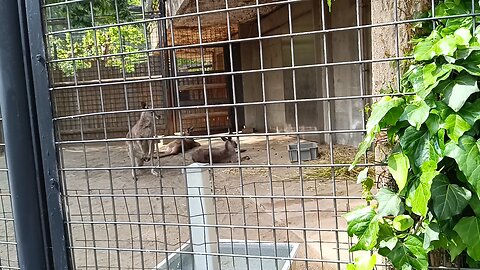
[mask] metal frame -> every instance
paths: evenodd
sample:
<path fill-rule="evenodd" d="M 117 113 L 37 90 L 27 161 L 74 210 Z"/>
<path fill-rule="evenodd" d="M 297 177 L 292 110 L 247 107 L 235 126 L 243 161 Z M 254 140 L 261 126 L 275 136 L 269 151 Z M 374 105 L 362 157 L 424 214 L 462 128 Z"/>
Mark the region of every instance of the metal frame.
<path fill-rule="evenodd" d="M 3 6 L 1 12 L 1 35 L 10 37 L 5 39 L 0 50 L 0 61 L 4 67 L 9 65 L 9 69 L 1 68 L 1 81 L 0 102 L 2 109 L 5 143 L 6 141 L 6 157 L 9 167 L 9 178 L 16 237 L 18 243 L 17 248 L 20 269 L 68 269 L 62 210 L 56 175 L 56 169 L 52 122 L 51 116 L 43 110 L 38 115 L 36 110 L 37 106 L 48 108 L 50 103 L 41 103 L 48 100 L 48 95 L 39 92 L 42 88 L 48 92 L 48 88 L 41 34 L 43 29 L 34 27 L 33 22 L 41 26 L 41 19 L 39 15 L 39 4 L 34 1 L 27 3 L 29 11 L 37 11 L 35 17 L 35 12 L 27 12 L 26 5 L 23 1 L 10 1 Z M 32 63 L 36 58 L 39 64 Z M 37 55 L 33 56 L 31 51 L 35 51 Z"/>
<path fill-rule="evenodd" d="M 365 131 L 366 111 L 357 112 L 360 125 L 338 128 L 335 121 L 342 106 L 356 102 L 363 108 L 371 101 L 387 95 L 374 92 L 368 74 L 371 65 L 390 63 L 396 67 L 394 77 L 401 78 L 401 61 L 412 59 L 400 53 L 399 26 L 434 20 L 441 18 L 402 19 L 398 11 L 399 0 L 393 0 L 393 21 L 378 23 L 365 22 L 364 6 L 368 0 L 351 1 L 355 14 L 352 25 L 335 26 L 335 18 L 329 12 L 326 0 L 282 0 L 274 1 L 190 0 L 190 12 L 185 14 L 168 14 L 174 7 L 173 0 L 159 0 L 158 12 L 150 10 L 149 1 L 140 0 L 133 20 L 123 21 L 120 14 L 122 0 L 109 1 L 114 7 L 113 21 L 103 24 L 95 12 L 95 1 L 71 0 L 20 0 L 5 2 L 0 11 L 0 36 L 7 37 L 0 45 L 0 64 L 9 68 L 0 69 L 0 96 L 14 218 L 15 228 L 20 269 L 149 269 L 175 256 L 202 255 L 218 258 L 222 256 L 245 261 L 248 269 L 258 269 L 248 264 L 257 260 L 289 261 L 307 269 L 322 267 L 344 268 L 354 258 L 345 252 L 352 239 L 348 238 L 341 215 L 362 199 L 361 193 L 350 185 L 351 180 L 343 173 L 350 165 L 348 160 L 339 159 L 339 152 L 349 150 L 337 143 L 337 137 L 344 135 L 362 135 Z M 181 140 L 182 152 L 175 157 L 162 159 L 150 157 L 151 163 L 140 168 L 129 162 L 124 142 L 139 140 L 110 134 L 107 128 L 110 118 L 126 114 L 125 130 L 131 131 L 140 113 L 148 111 L 160 113 L 168 119 L 165 135 L 157 134 L 159 122 L 153 121 L 154 135 L 144 139 L 155 143 L 159 140 Z M 236 154 L 239 161 L 231 164 L 214 164 L 212 160 L 201 168 L 209 171 L 211 192 L 187 193 L 190 182 L 186 171 L 192 155 L 185 153 L 185 139 L 198 139 L 210 152 L 219 145 L 218 137 L 233 136 L 239 146 L 259 160 L 243 161 L 241 151 Z M 182 249 L 192 241 L 192 231 L 215 231 L 215 242 L 229 240 L 245 245 L 246 253 L 195 252 Z M 394 28 L 395 55 L 372 59 L 367 32 L 385 27 Z M 315 137 L 321 145 L 321 162 L 304 162 L 297 150 L 297 161 L 292 163 L 279 157 L 288 142 L 300 149 L 302 139 Z M 183 131 L 182 114 L 188 110 L 205 110 L 206 134 L 191 136 L 171 134 L 177 126 Z M 180 107 L 179 80 L 195 79 L 203 81 L 203 104 Z M 228 83 L 228 103 L 209 104 L 207 78 L 223 75 Z M 201 72 L 190 74 L 179 73 L 176 61 L 180 50 L 198 50 Z M 210 130 L 212 110 L 229 108 L 232 134 L 213 134 Z M 228 31 L 222 39 L 205 41 L 202 30 L 209 16 L 220 16 Z M 204 47 L 224 47 L 224 71 L 207 72 Z M 338 70 L 350 67 L 359 88 L 346 94 L 335 93 Z M 353 57 L 341 60 L 335 59 L 335 35 L 349 35 L 355 40 Z M 214 202 L 203 218 L 210 224 L 191 223 L 190 202 Z M 259 132 L 248 134 L 241 133 L 247 110 L 253 106 L 260 117 Z M 179 22 L 189 20 L 191 29 L 198 37 L 198 42 L 176 44 Z M 311 30 L 297 30 L 297 6 L 311 4 Z M 110 31 L 118 33 L 118 51 L 102 53 L 101 32 Z M 132 50 L 121 31 L 126 27 L 136 28 L 143 36 L 145 42 Z M 79 36 L 91 33 L 91 54 L 77 55 L 73 33 Z M 57 126 L 64 121 L 79 123 L 79 135 L 74 139 L 63 139 Z M 251 35 L 232 33 L 233 26 L 240 23 L 234 19 L 240 12 L 253 14 L 252 21 L 241 23 L 250 27 Z M 127 56 L 146 55 L 145 71 L 132 74 L 127 70 Z M 73 23 L 74 10 L 80 3 L 87 3 L 85 11 L 92 26 L 78 26 Z M 247 246 L 268 240 L 275 251 L 273 255 L 249 254 Z M 49 55 L 51 37 L 65 37 L 66 56 Z M 314 130 L 300 124 L 307 116 L 302 110 L 311 103 L 316 105 L 314 112 L 319 114 Z M 297 258 L 285 258 L 276 253 L 278 244 L 299 244 Z M 271 109 L 284 106 L 285 129 L 274 131 Z M 303 63 L 299 54 L 301 38 L 314 42 L 312 59 Z M 60 90 L 70 94 L 71 112 L 60 113 L 55 99 Z M 305 97 L 301 84 L 306 71 L 312 71 L 317 89 L 309 89 L 315 94 Z M 53 29 L 48 26 L 54 20 L 46 15 L 53 10 L 64 12 L 64 29 Z M 61 70 L 60 65 L 71 65 L 73 75 L 63 77 L 65 84 L 58 83 L 50 72 Z M 258 76 L 256 97 L 248 99 L 244 78 Z M 281 74 L 283 97 L 272 97 L 272 74 Z M 137 108 L 132 102 L 141 93 L 134 90 L 143 84 L 149 109 Z M 97 138 L 86 138 L 85 131 L 89 119 L 96 119 L 100 133 Z M 140 176 L 138 181 L 129 178 L 132 170 L 136 173 L 140 169 L 158 169 L 161 176 Z M 280 12 L 285 15 L 281 27 L 267 28 L 264 22 Z M 273 64 L 271 44 L 280 43 L 281 63 Z M 94 71 L 88 80 L 79 75 L 85 61 L 89 63 Z M 154 75 L 151 54 L 159 54 L 161 75 Z M 156 24 L 159 49 L 150 40 L 149 24 Z M 84 108 L 86 94 L 100 105 L 96 109 Z M 246 58 L 240 50 L 246 43 L 256 46 Z M 379 164 L 366 155 L 359 166 L 375 166 Z M 104 59 L 120 59 L 115 67 L 104 67 Z M 219 3 L 223 6 L 202 10 L 205 2 Z M 120 90 L 121 99 L 109 97 L 111 89 Z M 109 78 L 105 70 L 116 69 L 118 78 Z M 2 265 L 4 258 L 0 258 L 0 269 L 18 269 L 14 266 Z M 160 91 L 164 94 L 159 104 L 153 95 Z M 108 106 L 120 100 L 123 107 Z M 480 16 L 473 13 L 453 17 Z M 268 269 L 260 263 L 260 270 Z"/>

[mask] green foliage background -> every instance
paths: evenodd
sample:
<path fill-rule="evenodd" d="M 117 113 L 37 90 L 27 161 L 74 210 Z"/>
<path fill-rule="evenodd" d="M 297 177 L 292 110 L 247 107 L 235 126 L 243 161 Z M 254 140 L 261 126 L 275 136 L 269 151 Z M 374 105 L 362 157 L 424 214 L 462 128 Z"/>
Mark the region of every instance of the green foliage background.
<path fill-rule="evenodd" d="M 371 194 L 373 179 L 368 177 L 366 170 L 359 175 L 359 182 L 363 184 L 365 197 L 369 204 L 345 215 L 348 225 L 348 234 L 357 238 L 357 243 L 351 247 L 351 251 L 372 250 L 388 259 L 396 269 L 428 269 L 429 263 L 428 253 L 437 250 L 446 250 L 453 260 L 460 255 L 465 256 L 468 267 L 477 268 L 480 264 L 480 121 L 480 90 L 478 86 L 480 75 L 480 26 L 474 27 L 472 14 L 472 0 L 443 0 L 435 8 L 435 16 L 467 15 L 460 17 L 438 19 L 433 30 L 432 21 L 426 21 L 417 25 L 423 33 L 412 40 L 414 47 L 408 69 L 402 76 L 400 89 L 395 90 L 396 96 L 383 98 L 374 104 L 366 126 L 367 134 L 361 143 L 353 167 L 371 145 L 376 134 L 386 128 L 389 140 L 394 146 L 392 152 L 388 157 L 388 168 L 396 183 L 396 189 L 380 189 L 376 195 Z M 364 258 L 347 269 L 369 270 L 374 268 L 370 258 Z M 479 2 L 475 1 L 474 12 L 480 12 Z"/>
<path fill-rule="evenodd" d="M 93 30 L 92 27 L 110 25 L 120 22 L 131 22 L 135 18 L 128 7 L 141 5 L 141 0 L 119 0 L 115 1 L 104 0 L 76 2 L 69 4 L 50 7 L 46 14 L 49 19 L 63 22 L 63 24 L 55 24 L 47 25 L 49 32 L 73 29 L 86 28 L 86 30 L 62 33 L 48 36 L 49 50 L 50 59 L 67 60 L 56 63 L 57 67 L 66 75 L 73 75 L 75 69 L 90 68 L 96 60 L 87 57 L 96 56 L 105 56 L 101 58 L 106 66 L 118 67 L 126 72 L 134 72 L 135 64 L 146 60 L 146 53 L 137 53 L 120 56 L 115 54 L 135 52 L 147 49 L 147 35 L 143 25 L 137 24 L 109 27 L 104 27 Z M 68 60 L 76 57 L 78 60 Z M 57 1 L 52 0 L 46 3 L 55 2 Z"/>

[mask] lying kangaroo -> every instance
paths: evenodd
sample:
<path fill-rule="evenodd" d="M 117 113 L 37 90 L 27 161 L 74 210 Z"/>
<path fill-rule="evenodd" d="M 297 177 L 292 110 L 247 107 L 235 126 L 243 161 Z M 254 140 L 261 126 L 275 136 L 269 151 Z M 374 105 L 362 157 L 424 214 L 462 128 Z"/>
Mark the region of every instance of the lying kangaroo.
<path fill-rule="evenodd" d="M 154 134 L 153 121 L 158 118 L 153 111 L 143 111 L 139 119 L 127 134 L 125 138 L 134 139 L 140 139 L 138 140 L 132 140 L 126 141 L 128 152 L 132 165 L 136 167 L 142 167 L 145 161 L 149 161 L 153 151 L 154 151 L 154 145 L 152 140 L 148 140 L 148 138 L 153 138 Z M 148 109 L 146 102 L 142 102 L 142 109 Z M 132 170 L 132 175 L 135 179 L 135 170 Z M 156 174 L 153 170 L 152 168 L 152 174 Z"/>
<path fill-rule="evenodd" d="M 182 153 L 182 141 L 183 143 L 183 151 L 187 151 L 196 147 L 200 146 L 201 144 L 195 141 L 191 138 L 187 138 L 183 139 L 177 139 L 167 144 L 167 150 L 161 154 L 158 155 L 158 158 L 161 158 Z M 192 135 L 193 127 L 189 127 L 187 131 L 182 134 L 188 136 Z"/>
<path fill-rule="evenodd" d="M 236 153 L 237 144 L 231 137 L 227 138 L 225 137 L 220 138 L 226 143 L 224 149 L 214 148 L 211 149 L 212 159 L 212 163 L 233 163 L 238 162 L 237 151 Z M 192 158 L 194 162 L 205 163 L 209 163 L 210 161 L 209 149 L 198 149 L 192 154 Z"/>

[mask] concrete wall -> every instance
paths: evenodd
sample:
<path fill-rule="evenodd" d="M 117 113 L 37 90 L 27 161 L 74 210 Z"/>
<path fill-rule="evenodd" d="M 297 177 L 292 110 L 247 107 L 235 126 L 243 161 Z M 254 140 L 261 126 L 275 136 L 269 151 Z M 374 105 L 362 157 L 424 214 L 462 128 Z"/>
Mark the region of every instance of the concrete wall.
<path fill-rule="evenodd" d="M 365 42 L 368 37 L 369 33 L 364 30 L 360 32 L 356 30 L 340 31 L 332 32 L 330 36 L 330 44 L 331 48 L 330 61 L 336 63 L 357 62 L 362 59 L 370 59 L 370 44 Z M 369 65 L 352 64 L 335 66 L 331 69 L 333 73 L 333 89 L 331 96 L 339 97 L 358 96 L 370 92 L 369 82 L 371 77 L 365 73 L 368 69 Z M 333 125 L 334 129 L 339 130 L 362 129 L 364 121 L 362 116 L 365 105 L 362 99 L 346 99 L 333 102 Z M 356 26 L 357 14 L 355 1 L 341 0 L 343 1 L 336 1 L 332 8 L 332 17 L 330 21 L 330 28 L 342 28 Z M 335 142 L 341 144 L 351 144 L 356 145 L 363 139 L 363 134 L 359 133 L 344 133 L 335 135 Z M 367 14 L 361 14 L 361 16 L 370 16 Z M 342 14 L 342 16 L 335 16 L 335 14 Z M 364 42 L 359 43 L 359 39 Z"/>
<path fill-rule="evenodd" d="M 295 71 L 287 70 L 265 72 L 263 83 L 260 73 L 247 74 L 243 75 L 244 97 L 246 102 L 262 101 L 262 86 L 265 90 L 265 97 L 267 101 L 288 99 L 292 100 L 296 92 L 296 99 L 306 99 L 327 97 L 327 89 L 331 97 L 360 95 L 361 76 L 364 76 L 363 85 L 364 92 L 369 91 L 368 76 L 362 75 L 367 68 L 363 65 L 344 65 L 328 68 L 328 90 L 327 86 L 327 69 L 323 67 L 302 68 Z M 325 63 L 323 35 L 318 34 L 294 36 L 292 49 L 290 36 L 263 40 L 261 44 L 264 68 L 288 67 L 292 65 L 292 51 L 295 66 L 319 64 Z M 299 102 L 296 109 L 294 104 L 283 104 L 267 105 L 267 128 L 269 132 L 286 131 L 294 131 L 296 127 L 295 109 L 298 114 L 298 126 L 300 131 L 326 130 L 329 116 L 325 101 Z M 364 59 L 369 53 L 368 45 L 362 50 L 358 50 L 358 34 L 356 30 L 339 32 L 326 35 L 328 62 L 357 61 L 362 54 Z M 331 101 L 332 129 L 361 129 L 363 123 L 362 112 L 363 104 L 362 100 Z M 304 32 L 321 29 L 321 9 L 318 1 L 305 1 L 292 5 L 292 32 Z M 351 26 L 356 24 L 355 2 L 347 0 L 336 0 L 331 14 L 342 14 L 342 16 L 331 16 L 327 13 L 328 28 Z M 262 36 L 289 34 L 288 18 L 288 7 L 282 7 L 261 20 Z M 260 69 L 260 46 L 259 41 L 241 43 L 242 70 Z M 265 131 L 263 106 L 250 106 L 245 109 L 245 118 L 246 126 L 253 127 L 260 131 Z M 362 134 L 338 134 L 333 137 L 335 143 L 357 145 L 361 139 Z M 240 38 L 257 36 L 257 21 L 240 25 Z M 315 135 L 304 138 L 321 142 L 325 141 L 324 136 Z"/>

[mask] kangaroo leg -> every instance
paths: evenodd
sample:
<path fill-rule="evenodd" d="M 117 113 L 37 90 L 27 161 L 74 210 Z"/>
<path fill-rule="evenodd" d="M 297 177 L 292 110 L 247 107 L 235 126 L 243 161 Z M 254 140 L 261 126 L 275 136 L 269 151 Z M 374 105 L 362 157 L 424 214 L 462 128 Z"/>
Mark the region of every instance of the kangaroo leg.
<path fill-rule="evenodd" d="M 134 148 L 134 143 L 133 141 L 129 141 L 127 142 L 128 154 L 131 162 L 131 166 L 134 167 L 139 166 L 138 165 L 137 162 L 137 158 L 135 157 Z M 132 176 L 136 181 L 136 177 L 135 168 L 133 168 L 132 171 Z"/>
<path fill-rule="evenodd" d="M 157 177 L 161 177 L 161 173 L 159 169 L 154 168 L 154 160 L 152 157 L 151 162 L 152 167 L 151 172 L 151 174 Z M 156 146 L 157 144 L 153 141 L 148 141 L 150 142 L 149 147 L 150 153 L 149 155 L 150 157 L 153 151 L 153 155 L 156 155 Z M 157 157 L 160 158 L 160 157 L 157 153 Z"/>

